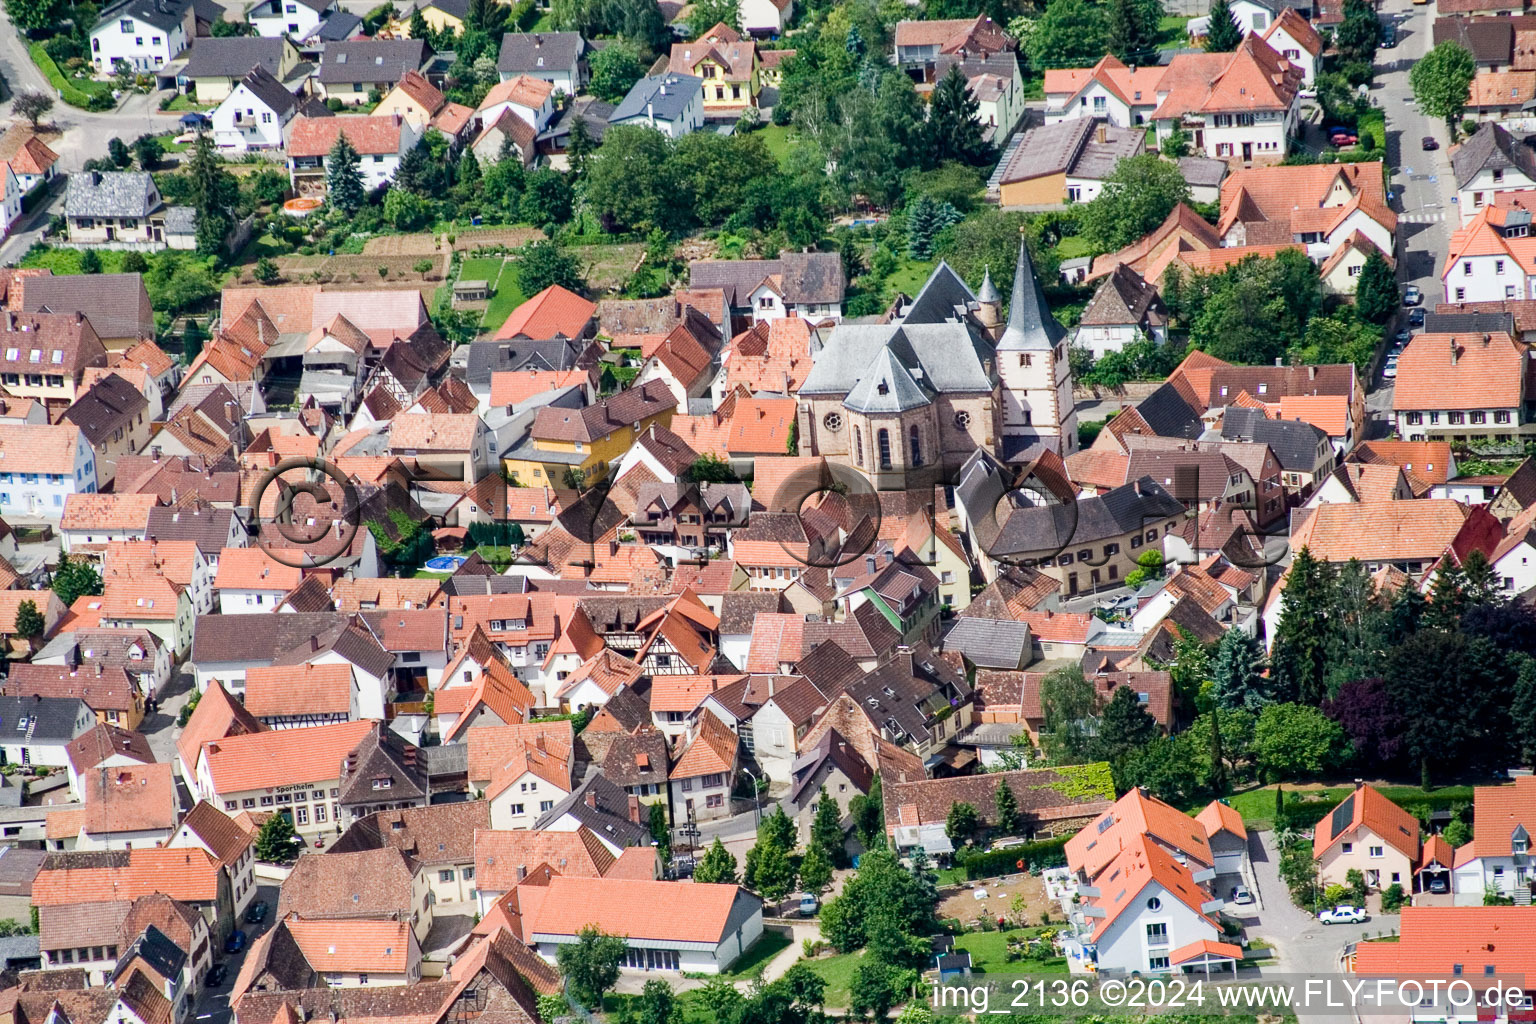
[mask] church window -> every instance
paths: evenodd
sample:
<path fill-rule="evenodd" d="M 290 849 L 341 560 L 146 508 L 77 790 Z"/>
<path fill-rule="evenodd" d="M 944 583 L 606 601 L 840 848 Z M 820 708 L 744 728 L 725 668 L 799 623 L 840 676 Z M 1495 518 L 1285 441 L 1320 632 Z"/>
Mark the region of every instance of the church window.
<path fill-rule="evenodd" d="M 877 440 L 879 452 L 880 469 L 888 469 L 892 468 L 891 448 L 889 431 L 882 428 L 877 432 Z"/>

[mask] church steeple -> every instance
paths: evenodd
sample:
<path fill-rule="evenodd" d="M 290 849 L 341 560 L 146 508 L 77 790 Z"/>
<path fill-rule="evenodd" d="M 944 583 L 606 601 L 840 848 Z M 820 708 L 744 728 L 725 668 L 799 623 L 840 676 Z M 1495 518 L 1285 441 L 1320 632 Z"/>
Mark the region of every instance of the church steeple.
<path fill-rule="evenodd" d="M 1066 331 L 1050 312 L 1031 261 L 1026 242 L 1021 238 L 1007 325 L 997 347 L 999 352 L 1053 350 L 1066 335 Z"/>

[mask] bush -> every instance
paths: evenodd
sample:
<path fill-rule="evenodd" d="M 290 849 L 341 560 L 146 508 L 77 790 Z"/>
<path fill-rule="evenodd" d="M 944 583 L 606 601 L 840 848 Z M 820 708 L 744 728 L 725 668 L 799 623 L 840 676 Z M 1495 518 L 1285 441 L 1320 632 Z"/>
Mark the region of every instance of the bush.
<path fill-rule="evenodd" d="M 1381 894 L 1381 908 L 1383 913 L 1391 913 L 1398 912 L 1408 901 L 1408 897 L 1400 883 L 1393 883 Z"/>
<path fill-rule="evenodd" d="M 1064 848 L 1069 837 L 1060 837 L 1030 843 L 1006 849 L 970 854 L 964 863 L 967 880 L 976 880 L 1014 873 L 1023 870 L 1033 870 L 1061 866 L 1066 863 Z"/>

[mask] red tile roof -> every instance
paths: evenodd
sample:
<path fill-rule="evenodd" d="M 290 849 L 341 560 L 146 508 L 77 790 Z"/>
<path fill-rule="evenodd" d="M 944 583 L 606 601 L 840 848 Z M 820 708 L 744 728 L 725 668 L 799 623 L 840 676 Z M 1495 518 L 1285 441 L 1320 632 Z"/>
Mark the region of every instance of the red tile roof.
<path fill-rule="evenodd" d="M 294 119 L 287 145 L 287 153 L 290 158 L 316 157 L 328 154 L 339 136 L 344 135 L 360 155 L 382 155 L 399 154 L 401 150 L 402 119 L 396 115 L 374 117 L 349 115 L 343 116 L 313 118 L 301 116 Z"/>
<path fill-rule="evenodd" d="M 596 312 L 596 304 L 558 285 L 551 285 L 517 307 L 494 336 L 496 340 L 506 340 L 521 336 L 534 340 L 548 340 L 561 336 L 572 339 L 582 337 Z"/>
<path fill-rule="evenodd" d="M 1314 839 L 1314 858 L 1319 857 L 1341 839 L 1352 835 L 1363 826 L 1380 839 L 1408 857 L 1409 861 L 1417 864 L 1420 853 L 1419 823 L 1415 817 L 1396 805 L 1372 786 L 1360 784 L 1345 800 L 1350 805 L 1348 817 L 1335 822 L 1338 806 L 1317 824 Z"/>

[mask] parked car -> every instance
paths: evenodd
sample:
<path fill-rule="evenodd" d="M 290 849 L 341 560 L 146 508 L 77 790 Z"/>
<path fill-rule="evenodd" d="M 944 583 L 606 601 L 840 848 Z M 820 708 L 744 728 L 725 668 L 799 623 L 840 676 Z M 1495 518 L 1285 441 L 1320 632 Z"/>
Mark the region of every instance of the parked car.
<path fill-rule="evenodd" d="M 1334 127 L 1329 130 L 1329 140 L 1335 147 L 1341 147 L 1358 143 L 1358 134 L 1342 127 Z"/>
<path fill-rule="evenodd" d="M 227 978 L 227 969 L 225 965 L 221 963 L 216 963 L 210 967 L 205 978 L 205 986 L 212 987 L 220 984 Z"/>
<path fill-rule="evenodd" d="M 1421 148 L 1425 151 L 1433 151 L 1439 149 L 1439 143 L 1433 136 L 1424 136 L 1421 141 Z"/>
<path fill-rule="evenodd" d="M 1425 310 L 1421 307 L 1417 307 L 1410 310 L 1408 321 L 1411 327 L 1415 328 L 1424 326 L 1425 322 L 1426 314 Z"/>
<path fill-rule="evenodd" d="M 1341 905 L 1322 911 L 1318 916 L 1321 923 L 1325 925 L 1356 923 L 1363 923 L 1368 920 L 1368 916 L 1363 908 Z"/>
<path fill-rule="evenodd" d="M 809 917 L 814 916 L 818 908 L 818 901 L 814 894 L 805 893 L 800 895 L 799 904 L 799 912 L 801 917 Z"/>
<path fill-rule="evenodd" d="M 247 937 L 245 932 L 241 930 L 236 930 L 230 935 L 225 944 L 225 952 L 231 954 L 238 954 L 244 949 L 247 943 Z"/>
<path fill-rule="evenodd" d="M 265 920 L 268 915 L 269 909 L 268 905 L 263 901 L 258 901 L 250 906 L 247 912 L 246 918 L 249 923 L 259 924 Z"/>
<path fill-rule="evenodd" d="M 1407 345 L 1412 337 L 1408 330 L 1400 330 L 1394 337 L 1394 349 L 1399 351 Z"/>
<path fill-rule="evenodd" d="M 1247 887 L 1240 885 L 1232 888 L 1230 902 L 1239 905 L 1249 905 L 1254 903 L 1254 897 Z"/>
<path fill-rule="evenodd" d="M 1428 891 L 1433 894 L 1444 894 L 1449 892 L 1449 887 L 1447 879 L 1442 875 L 1432 878 L 1429 882 L 1428 887 Z"/>
<path fill-rule="evenodd" d="M 1423 294 L 1417 285 L 1410 285 L 1405 288 L 1403 295 L 1403 304 L 1407 307 L 1412 307 L 1421 305 L 1423 301 Z"/>
<path fill-rule="evenodd" d="M 1384 48 L 1390 48 L 1395 47 L 1397 40 L 1397 36 L 1396 25 L 1388 24 L 1383 27 L 1381 34 L 1381 46 Z"/>

